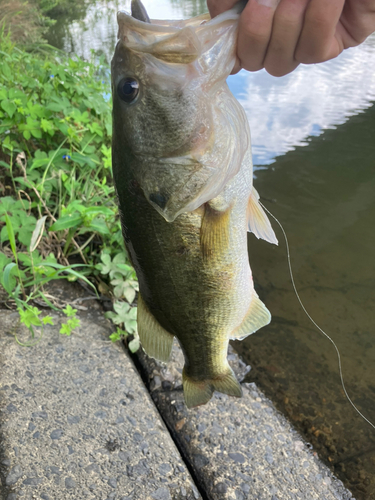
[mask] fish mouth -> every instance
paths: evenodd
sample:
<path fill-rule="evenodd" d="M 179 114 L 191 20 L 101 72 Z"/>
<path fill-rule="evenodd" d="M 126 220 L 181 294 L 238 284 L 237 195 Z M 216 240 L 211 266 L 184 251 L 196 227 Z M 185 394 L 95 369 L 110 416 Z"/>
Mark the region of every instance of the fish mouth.
<path fill-rule="evenodd" d="M 139 52 L 149 53 L 168 62 L 180 62 L 185 63 L 192 62 L 211 47 L 206 46 L 206 36 L 200 34 L 213 29 L 222 24 L 231 24 L 239 19 L 239 15 L 243 8 L 242 2 L 237 3 L 233 8 L 219 15 L 212 19 L 208 13 L 184 20 L 150 20 L 146 10 L 140 0 L 132 0 L 132 15 L 120 10 L 117 15 L 118 27 L 118 39 L 124 42 L 129 49 Z"/>

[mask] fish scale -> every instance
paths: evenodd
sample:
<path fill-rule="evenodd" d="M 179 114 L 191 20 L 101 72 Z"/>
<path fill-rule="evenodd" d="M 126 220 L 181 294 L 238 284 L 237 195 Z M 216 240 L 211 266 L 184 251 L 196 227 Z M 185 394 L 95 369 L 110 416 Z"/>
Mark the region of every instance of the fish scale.
<path fill-rule="evenodd" d="M 178 339 L 184 354 L 183 385 L 186 405 L 191 407 L 207 403 L 215 390 L 237 397 L 241 397 L 241 388 L 227 362 L 227 349 L 230 338 L 243 338 L 269 323 L 270 314 L 254 290 L 247 250 L 247 231 L 251 230 L 256 236 L 277 244 L 273 229 L 258 202 L 259 197 L 252 184 L 252 166 L 249 128 L 244 111 L 230 92 L 225 81 L 235 62 L 235 46 L 239 12 L 234 9 L 211 20 L 206 16 L 175 22 L 150 21 L 144 8 L 138 0 L 132 0 L 132 16 L 119 12 L 119 39 L 112 62 L 113 118 L 113 173 L 118 197 L 125 244 L 139 281 L 138 310 L 138 330 L 142 346 L 149 355 L 164 361 L 168 361 L 174 336 Z"/>

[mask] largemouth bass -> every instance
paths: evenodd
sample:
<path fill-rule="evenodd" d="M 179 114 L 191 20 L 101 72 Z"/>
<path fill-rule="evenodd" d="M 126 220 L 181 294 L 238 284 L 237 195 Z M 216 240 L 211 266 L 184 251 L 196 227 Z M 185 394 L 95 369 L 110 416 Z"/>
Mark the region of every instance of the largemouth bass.
<path fill-rule="evenodd" d="M 227 362 L 228 343 L 230 339 L 242 339 L 270 322 L 270 314 L 254 290 L 247 249 L 247 230 L 277 245 L 277 240 L 266 215 L 258 202 L 259 197 L 252 184 L 252 165 L 249 126 L 244 111 L 227 87 L 226 80 L 234 65 L 239 9 L 233 9 L 213 19 L 206 15 L 183 21 L 150 21 L 141 1 L 132 0 L 132 16 L 122 12 L 118 13 L 119 37 L 112 63 L 113 121 L 113 171 L 126 247 L 139 280 L 138 313 L 138 333 L 146 354 L 166 362 L 171 352 L 173 338 L 177 337 L 184 354 L 183 385 L 186 406 L 191 407 L 207 403 L 215 390 L 237 397 L 241 397 L 241 388 Z"/>

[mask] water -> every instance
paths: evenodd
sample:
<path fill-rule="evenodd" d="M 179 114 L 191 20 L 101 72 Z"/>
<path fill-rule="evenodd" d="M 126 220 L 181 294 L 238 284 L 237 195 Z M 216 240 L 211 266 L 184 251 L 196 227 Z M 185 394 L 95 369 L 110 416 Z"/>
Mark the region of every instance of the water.
<path fill-rule="evenodd" d="M 283 224 L 289 237 L 296 283 L 306 307 L 317 323 L 331 335 L 341 351 L 345 381 L 350 395 L 362 412 L 371 420 L 375 421 L 375 334 L 374 330 L 375 292 L 375 107 L 375 80 L 373 76 L 375 65 L 375 35 L 361 46 L 347 51 L 335 60 L 319 65 L 301 66 L 293 73 L 281 78 L 275 78 L 262 71 L 255 73 L 242 72 L 228 79 L 230 87 L 245 109 L 251 126 L 255 169 L 255 184 L 265 204 Z M 278 248 L 249 235 L 250 260 L 258 293 L 273 314 L 273 321 L 270 325 L 235 346 L 252 367 L 248 380 L 256 381 L 306 436 L 323 458 L 346 483 L 357 499 L 375 499 L 375 432 L 357 416 L 344 397 L 339 378 L 336 354 L 332 346 L 311 324 L 300 308 L 292 288 L 286 262 L 285 246 L 280 231 L 275 226 L 280 242 Z M 60 18 L 50 37 L 50 42 L 66 51 L 90 58 L 90 49 L 110 60 L 115 46 L 117 29 L 115 15 L 119 8 L 129 10 L 129 2 L 101 1 L 79 4 L 69 17 Z M 204 1 L 144 0 L 151 18 L 177 19 L 201 13 L 206 9 Z"/>

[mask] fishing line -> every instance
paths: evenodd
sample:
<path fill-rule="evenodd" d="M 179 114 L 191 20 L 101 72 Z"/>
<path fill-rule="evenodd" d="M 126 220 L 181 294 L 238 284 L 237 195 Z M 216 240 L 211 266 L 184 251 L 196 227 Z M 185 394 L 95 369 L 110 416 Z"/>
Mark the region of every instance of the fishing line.
<path fill-rule="evenodd" d="M 335 349 L 338 357 L 339 372 L 343 390 L 347 399 L 352 406 L 359 415 L 375 430 L 375 425 L 367 418 L 360 411 L 353 402 L 349 396 L 344 382 L 341 360 L 341 356 L 338 348 L 336 344 L 333 340 L 314 320 L 308 312 L 305 307 L 300 297 L 296 287 L 292 270 L 290 252 L 288 239 L 285 231 L 282 225 L 278 219 L 259 201 L 259 203 L 262 207 L 277 223 L 281 229 L 285 240 L 287 253 L 287 257 L 291 280 L 294 291 L 301 306 L 306 315 L 318 330 L 331 342 Z"/>

